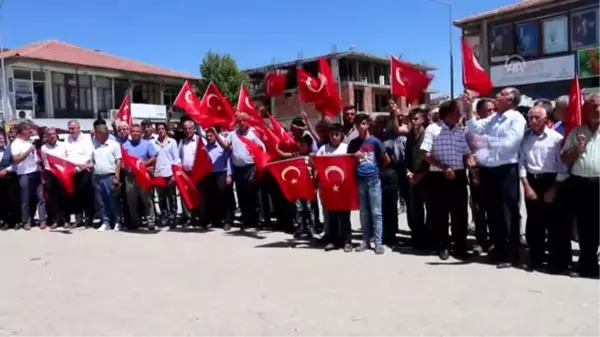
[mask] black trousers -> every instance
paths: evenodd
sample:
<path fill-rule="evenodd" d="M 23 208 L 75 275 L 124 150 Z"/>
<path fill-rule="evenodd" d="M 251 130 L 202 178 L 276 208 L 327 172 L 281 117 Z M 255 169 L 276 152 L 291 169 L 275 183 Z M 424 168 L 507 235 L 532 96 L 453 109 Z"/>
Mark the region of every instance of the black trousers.
<path fill-rule="evenodd" d="M 397 171 L 392 168 L 387 168 L 382 170 L 380 174 L 382 195 L 382 210 L 383 232 L 383 243 L 389 245 L 395 245 L 397 242 L 396 235 L 399 229 L 398 218 L 399 185 L 399 177 Z"/>
<path fill-rule="evenodd" d="M 575 204 L 574 199 L 576 198 L 573 189 L 571 176 L 560 184 L 554 203 L 553 216 L 548 223 L 548 242 L 549 258 L 548 262 L 550 268 L 556 271 L 565 271 L 572 265 L 572 253 L 571 240 L 573 232 L 573 225 L 575 214 Z"/>
<path fill-rule="evenodd" d="M 433 230 L 434 234 L 434 243 L 438 251 L 450 248 L 450 238 L 448 233 L 449 221 L 449 216 L 451 219 L 452 240 L 456 250 L 461 251 L 466 250 L 466 245 L 468 221 L 468 208 L 467 178 L 465 170 L 457 170 L 455 173 L 455 178 L 451 180 L 447 179 L 442 172 L 429 172 L 430 195 L 431 201 L 431 213 Z"/>
<path fill-rule="evenodd" d="M 256 166 L 253 164 L 240 167 L 233 166 L 232 176 L 236 186 L 237 198 L 242 214 L 242 219 L 243 227 L 254 226 L 258 226 L 259 206 L 259 186 L 256 175 Z"/>
<path fill-rule="evenodd" d="M 469 187 L 471 198 L 471 208 L 472 214 L 475 224 L 475 235 L 477 244 L 486 250 L 490 247 L 490 240 L 488 226 L 487 214 L 485 202 L 485 195 L 486 191 L 482 190 L 479 175 L 479 168 L 469 171 Z"/>
<path fill-rule="evenodd" d="M 10 193 L 9 183 L 10 183 L 8 174 L 6 177 L 0 178 L 0 222 L 7 225 L 12 224 L 12 220 L 10 217 L 11 199 L 16 197 Z"/>
<path fill-rule="evenodd" d="M 166 221 L 167 222 L 173 223 L 177 215 L 177 205 L 176 188 L 176 184 L 171 181 L 171 177 L 164 177 L 160 179 L 163 179 L 167 185 L 162 187 L 156 187 L 155 189 L 158 196 L 158 202 L 162 220 L 164 225 Z"/>
<path fill-rule="evenodd" d="M 95 214 L 96 207 L 96 203 L 93 185 L 92 182 L 93 172 L 86 170 L 75 173 L 75 192 L 71 197 L 71 205 L 73 206 L 65 210 L 66 214 L 75 213 L 77 222 L 80 223 L 84 220 L 83 214 L 85 213 L 85 217 L 88 225 L 91 225 Z"/>
<path fill-rule="evenodd" d="M 578 229 L 579 236 L 580 256 L 577 265 L 577 270 L 582 274 L 593 276 L 598 276 L 598 257 L 597 253 L 599 244 L 599 224 L 600 222 L 598 210 L 598 206 L 600 202 L 599 194 L 600 186 L 600 178 L 588 178 L 572 175 L 571 179 L 573 186 L 573 190 L 578 191 L 573 195 L 575 206 L 575 213 Z"/>
<path fill-rule="evenodd" d="M 270 185 L 271 176 L 268 172 L 264 171 L 261 177 L 257 177 L 258 179 L 257 188 L 258 186 L 259 206 L 258 211 L 259 221 L 261 225 L 270 226 L 272 216 L 271 197 L 271 190 L 273 189 Z"/>
<path fill-rule="evenodd" d="M 7 183 L 9 190 L 8 196 L 10 209 L 9 210 L 9 216 L 10 222 L 13 226 L 21 222 L 21 218 L 20 191 L 19 179 L 15 172 L 11 172 L 7 177 L 8 181 Z"/>
<path fill-rule="evenodd" d="M 270 172 L 266 171 L 263 174 L 263 184 L 268 190 L 272 203 L 274 216 L 277 219 L 275 229 L 283 231 L 288 231 L 290 232 L 294 230 L 294 224 L 296 216 L 296 209 L 295 204 L 287 200 L 283 194 L 277 182 Z M 318 218 L 318 208 L 316 214 Z"/>
<path fill-rule="evenodd" d="M 432 217 L 429 209 L 427 219 L 426 215 L 428 192 L 428 183 L 429 177 L 427 173 L 415 185 L 409 185 L 407 203 L 407 219 L 408 225 L 411 231 L 412 244 L 414 247 L 423 248 L 431 244 L 432 234 L 431 219 Z"/>
<path fill-rule="evenodd" d="M 537 199 L 533 200 L 525 199 L 525 204 L 527 212 L 526 231 L 526 238 L 529 249 L 529 265 L 533 267 L 542 265 L 544 261 L 546 236 L 550 222 L 557 220 L 554 215 L 555 207 L 554 203 L 548 203 L 544 202 L 544 195 L 550 188 L 556 184 L 556 174 L 552 173 L 546 174 L 535 174 L 527 173 L 527 181 L 537 195 Z"/>
<path fill-rule="evenodd" d="M 491 237 L 494 243 L 497 262 L 512 262 L 516 263 L 520 262 L 519 258 L 520 240 L 519 185 L 518 168 L 518 164 L 508 164 L 495 167 L 480 167 L 480 182 L 482 190 L 485 194 L 485 201 L 487 209 L 488 223 L 490 227 Z"/>
<path fill-rule="evenodd" d="M 326 211 L 328 216 L 328 221 L 326 237 L 328 241 L 328 243 L 332 243 L 339 246 L 342 246 L 346 244 L 351 244 L 352 238 L 350 216 L 350 212 L 346 211 Z"/>
<path fill-rule="evenodd" d="M 214 226 L 221 226 L 223 221 L 226 217 L 228 206 L 226 202 L 226 182 L 227 172 L 213 172 L 205 177 L 201 182 L 203 191 L 206 197 L 204 206 L 206 211 L 205 213 L 206 221 Z"/>
<path fill-rule="evenodd" d="M 62 184 L 50 170 L 46 170 L 46 174 L 45 189 L 48 194 L 48 198 L 46 205 L 48 216 L 48 222 L 51 222 L 55 224 L 63 224 L 67 222 L 68 206 L 64 201 L 67 197 L 67 194 Z"/>

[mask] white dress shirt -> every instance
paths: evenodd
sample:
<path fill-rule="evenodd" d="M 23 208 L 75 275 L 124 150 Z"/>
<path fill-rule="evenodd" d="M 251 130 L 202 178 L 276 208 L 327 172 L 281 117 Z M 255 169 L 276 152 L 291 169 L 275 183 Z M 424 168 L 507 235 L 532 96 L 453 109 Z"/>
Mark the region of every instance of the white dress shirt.
<path fill-rule="evenodd" d="M 71 162 L 77 165 L 81 165 L 85 164 L 92 159 L 92 155 L 94 147 L 91 136 L 87 134 L 80 133 L 77 139 L 74 139 L 70 134 L 67 138 L 65 142 L 66 148 L 66 159 Z"/>
<path fill-rule="evenodd" d="M 47 156 L 49 154 L 55 157 L 62 159 L 66 159 L 67 155 L 66 149 L 67 145 L 60 141 L 56 141 L 54 145 L 47 144 L 42 145 L 41 150 L 42 161 L 44 166 L 45 170 L 50 170 L 50 167 L 48 163 Z"/>
<path fill-rule="evenodd" d="M 566 166 L 560 162 L 560 155 L 563 136 L 555 130 L 546 127 L 541 135 L 537 135 L 530 130 L 526 132 L 520 148 L 519 161 L 519 174 L 520 178 L 525 178 L 529 172 L 531 174 L 552 173 L 557 173 L 556 181 L 563 181 L 568 176 Z"/>
<path fill-rule="evenodd" d="M 470 153 L 466 138 L 466 133 L 463 127 L 456 125 L 451 129 L 441 120 L 436 123 L 430 124 L 425 130 L 422 144 L 420 150 L 431 153 L 435 158 L 443 164 L 448 166 L 453 170 L 460 170 L 464 169 L 464 156 Z M 442 172 L 442 169 L 434 165 L 430 165 L 430 171 Z"/>
<path fill-rule="evenodd" d="M 184 171 L 188 172 L 192 170 L 195 159 L 196 152 L 198 144 L 197 142 L 199 139 L 206 144 L 206 143 L 202 137 L 195 134 L 191 140 L 185 138 L 180 142 L 178 150 L 179 150 L 179 156 L 181 160 L 182 167 Z"/>
<path fill-rule="evenodd" d="M 523 138 L 527 123 L 525 119 L 519 111 L 510 109 L 506 111 L 502 114 L 494 113 L 487 117 L 479 120 L 473 118 L 467 121 L 468 130 L 473 133 L 475 138 L 481 138 L 476 142 L 481 142 L 486 146 L 478 149 L 475 153 L 478 163 L 483 166 L 488 167 L 495 167 L 507 164 L 513 164 L 518 163 L 518 158 L 521 142 Z"/>
<path fill-rule="evenodd" d="M 38 151 L 34 150 L 21 162 L 18 164 L 16 164 L 16 170 L 17 175 L 22 175 L 29 174 L 40 170 L 39 169 L 37 163 L 37 152 Z M 12 156 L 19 156 L 23 154 L 28 151 L 32 147 L 34 147 L 34 145 L 28 141 L 21 140 L 20 138 L 16 138 L 11 144 L 11 152 Z"/>

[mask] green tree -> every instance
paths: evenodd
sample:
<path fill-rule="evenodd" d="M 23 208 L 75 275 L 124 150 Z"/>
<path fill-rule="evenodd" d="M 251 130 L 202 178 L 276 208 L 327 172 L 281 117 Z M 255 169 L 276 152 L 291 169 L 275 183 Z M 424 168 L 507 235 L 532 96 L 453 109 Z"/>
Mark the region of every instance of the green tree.
<path fill-rule="evenodd" d="M 248 83 L 248 78 L 247 74 L 241 71 L 238 67 L 235 61 L 230 54 L 221 54 L 210 51 L 208 51 L 202 61 L 200 67 L 200 71 L 202 78 L 199 82 L 198 90 L 200 95 L 202 95 L 211 81 L 215 83 L 224 95 L 228 98 L 231 103 L 235 105 L 237 101 L 240 87 L 242 83 Z M 247 85 L 247 89 L 250 90 L 250 89 Z"/>

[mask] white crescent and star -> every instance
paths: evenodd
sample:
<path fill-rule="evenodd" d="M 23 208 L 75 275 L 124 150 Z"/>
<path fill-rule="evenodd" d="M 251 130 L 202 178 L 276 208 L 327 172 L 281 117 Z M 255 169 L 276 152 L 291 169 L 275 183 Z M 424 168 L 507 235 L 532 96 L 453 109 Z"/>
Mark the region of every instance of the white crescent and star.
<path fill-rule="evenodd" d="M 248 96 L 245 97 L 245 102 L 246 106 L 250 109 L 254 109 L 253 105 L 251 104 Z"/>
<path fill-rule="evenodd" d="M 481 71 L 485 71 L 484 70 L 481 66 L 477 59 L 473 53 L 471 53 L 472 58 L 474 66 L 479 70 Z"/>
<path fill-rule="evenodd" d="M 214 108 L 211 104 L 211 100 L 213 97 L 217 99 L 218 102 L 219 100 L 216 94 L 212 94 L 212 93 L 207 96 L 207 104 L 208 108 L 213 109 L 215 109 Z M 218 105 L 216 108 L 217 110 L 221 110 L 221 105 Z"/>
<path fill-rule="evenodd" d="M 402 81 L 401 71 L 400 67 L 397 67 L 395 72 L 395 76 L 396 82 L 397 82 L 403 86 L 405 86 L 405 84 L 403 80 Z"/>
<path fill-rule="evenodd" d="M 315 93 L 320 93 L 327 83 L 327 79 L 323 74 L 319 73 L 318 76 L 319 84 L 319 88 L 315 89 L 312 84 L 312 78 L 308 77 L 305 82 L 306 85 L 309 90 Z"/>
<path fill-rule="evenodd" d="M 289 171 L 293 171 L 297 172 L 299 178 L 301 176 L 301 172 L 300 171 L 297 167 L 293 166 L 290 166 L 286 168 L 281 172 L 281 177 L 283 181 L 287 182 L 286 175 Z M 294 178 L 293 179 L 289 181 L 293 184 L 296 184 L 298 180 Z"/>
<path fill-rule="evenodd" d="M 336 172 L 340 174 L 341 178 L 341 182 L 344 182 L 345 178 L 345 175 L 343 171 L 340 167 L 335 165 L 330 165 L 332 166 L 328 166 L 325 170 L 325 178 L 329 181 L 330 181 L 329 174 L 332 172 Z M 336 192 L 338 192 L 340 187 L 336 184 L 333 185 L 333 190 Z"/>
<path fill-rule="evenodd" d="M 192 104 L 192 93 L 191 91 L 187 91 L 184 96 L 185 101 L 189 104 Z"/>

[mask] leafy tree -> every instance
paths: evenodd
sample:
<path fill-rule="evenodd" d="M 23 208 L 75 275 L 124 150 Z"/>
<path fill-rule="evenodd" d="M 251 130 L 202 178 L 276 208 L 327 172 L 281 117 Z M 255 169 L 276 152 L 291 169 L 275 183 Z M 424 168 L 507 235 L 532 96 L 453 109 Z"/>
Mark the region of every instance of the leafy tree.
<path fill-rule="evenodd" d="M 201 62 L 200 71 L 202 78 L 199 83 L 198 90 L 200 95 L 202 95 L 211 81 L 215 83 L 232 104 L 236 105 L 240 87 L 242 83 L 246 83 L 248 90 L 252 89 L 247 85 L 248 81 L 248 75 L 241 71 L 238 67 L 235 61 L 230 54 L 221 54 L 210 51 L 209 50 Z"/>

